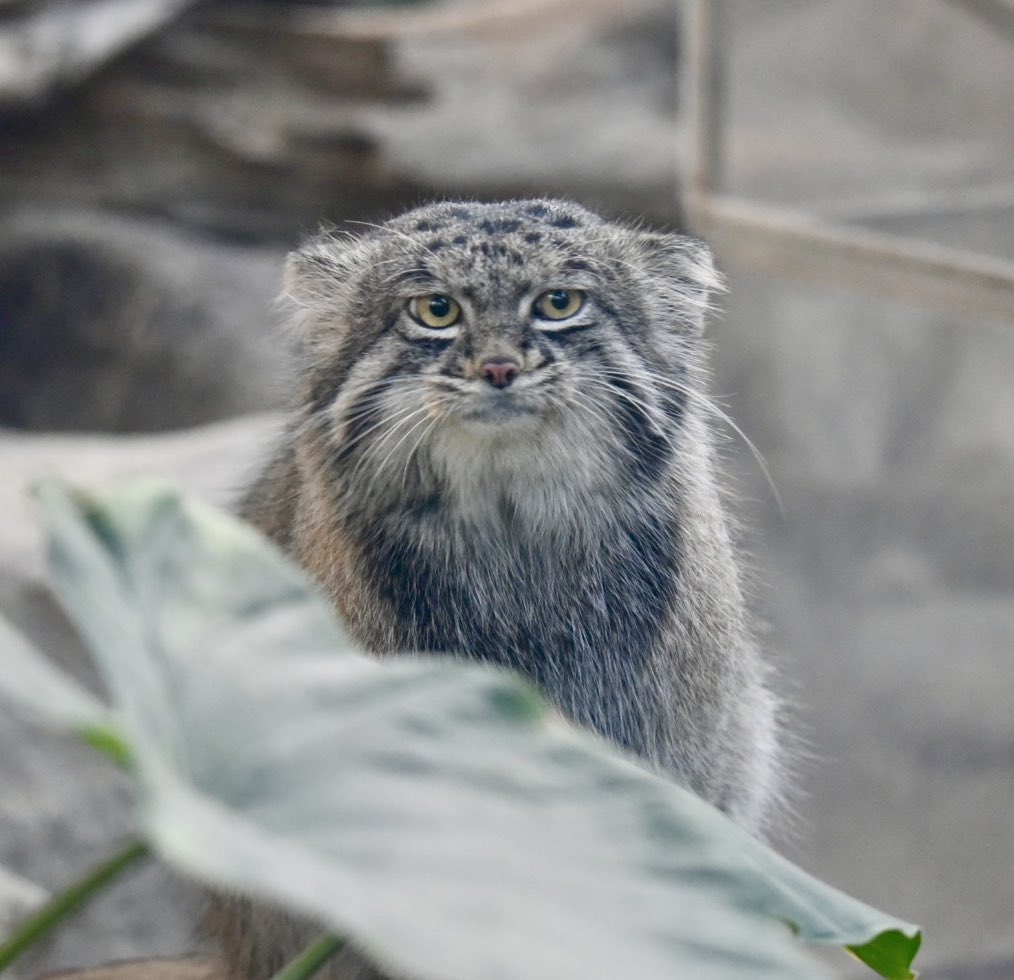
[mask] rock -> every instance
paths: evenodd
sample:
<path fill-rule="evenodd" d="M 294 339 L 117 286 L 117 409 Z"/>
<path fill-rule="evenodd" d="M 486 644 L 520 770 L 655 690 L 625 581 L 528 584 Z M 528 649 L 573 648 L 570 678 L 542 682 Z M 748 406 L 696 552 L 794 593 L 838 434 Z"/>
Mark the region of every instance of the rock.
<path fill-rule="evenodd" d="M 80 82 L 125 48 L 161 28 L 191 4 L 194 0 L 77 0 L 73 5 L 36 0 L 22 5 L 22 9 L 0 21 L 0 110 L 43 102 L 56 91 Z"/>
<path fill-rule="evenodd" d="M 281 251 L 229 245 L 158 222 L 117 217 L 107 213 L 23 209 L 0 217 L 5 231 L 0 244 L 0 425 L 43 430 L 129 431 L 171 429 L 276 406 L 284 399 L 280 384 L 286 369 L 285 348 L 272 314 L 272 302 L 280 284 Z"/>
<path fill-rule="evenodd" d="M 198 5 L 125 53 L 41 112 L 5 120 L 5 152 L 0 160 L 0 204 L 30 200 L 53 206 L 98 207 L 155 215 L 233 239 L 291 241 L 323 220 L 370 219 L 430 197 L 457 194 L 502 196 L 566 192 L 594 206 L 645 213 L 671 222 L 677 215 L 675 105 L 676 22 L 669 0 L 584 0 L 580 18 L 560 0 L 528 0 L 519 14 L 474 2 L 434 3 L 358 17 L 322 6 L 221 0 Z"/>
<path fill-rule="evenodd" d="M 410 183 L 385 170 L 383 149 L 361 117 L 364 104 L 405 101 L 422 97 L 418 87 L 398 76 L 385 40 L 310 35 L 288 27 L 297 14 L 288 5 L 215 2 L 199 5 L 127 51 L 88 80 L 39 111 L 5 118 L 4 152 L 0 160 L 0 204 L 31 201 L 54 207 L 99 207 L 156 215 L 231 238 L 289 240 L 327 216 L 361 215 L 417 193 Z"/>

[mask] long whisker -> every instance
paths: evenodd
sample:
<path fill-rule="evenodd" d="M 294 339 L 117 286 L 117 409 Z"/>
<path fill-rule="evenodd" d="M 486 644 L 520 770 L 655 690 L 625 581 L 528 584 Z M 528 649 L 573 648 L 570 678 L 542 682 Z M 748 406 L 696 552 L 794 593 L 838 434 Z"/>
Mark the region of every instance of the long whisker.
<path fill-rule="evenodd" d="M 752 441 L 730 415 L 721 408 L 715 401 L 699 390 L 654 371 L 647 371 L 647 377 L 653 382 L 688 398 L 729 427 L 741 440 L 753 457 L 765 479 L 780 514 L 784 517 L 785 512 L 782 498 L 775 483 L 767 463 L 763 455 Z"/>
<path fill-rule="evenodd" d="M 402 430 L 408 425 L 408 432 L 414 431 L 415 425 L 409 425 L 421 415 L 425 415 L 428 411 L 428 407 L 424 405 L 384 420 L 390 427 L 378 440 L 368 447 L 356 464 L 348 478 L 350 483 L 354 483 L 360 473 L 367 465 L 373 466 L 375 461 L 392 439 L 402 434 Z M 377 471 L 382 470 L 385 463 L 377 467 Z M 387 458 L 391 457 L 389 452 Z"/>
<path fill-rule="evenodd" d="M 413 446 L 411 450 L 407 455 L 405 465 L 403 470 L 401 487 L 403 495 L 406 491 L 409 468 L 416 454 L 424 442 L 430 435 L 443 418 L 443 412 L 432 414 L 429 426 L 425 427 Z"/>
<path fill-rule="evenodd" d="M 392 437 L 413 418 L 426 410 L 425 405 L 419 405 L 415 398 L 421 391 L 420 386 L 411 384 L 401 391 L 401 396 L 408 398 L 408 403 L 391 411 L 378 403 L 379 397 L 396 384 L 401 384 L 405 379 L 385 379 L 377 383 L 368 392 L 362 412 L 350 413 L 346 418 L 354 421 L 373 411 L 379 411 L 380 415 L 377 422 L 351 440 L 344 440 L 339 450 L 345 452 L 348 448 L 364 441 L 379 429 L 388 429 L 360 458 L 348 479 L 354 480 L 360 470 L 383 446 Z"/>
<path fill-rule="evenodd" d="M 373 476 L 366 490 L 367 497 L 372 495 L 373 487 L 386 468 L 389 461 L 393 459 L 399 449 L 413 433 L 421 427 L 426 426 L 431 417 L 429 414 L 431 410 L 428 406 L 424 406 L 408 418 L 413 419 L 421 413 L 425 416 L 410 426 L 375 467 Z M 378 446 L 383 444 L 389 437 L 385 436 Z M 376 456 L 376 451 L 371 449 L 371 456 Z"/>
<path fill-rule="evenodd" d="M 408 406 L 391 415 L 384 415 L 376 422 L 368 428 L 351 439 L 344 440 L 341 447 L 343 454 L 378 430 L 387 426 L 395 427 L 422 410 L 414 406 Z M 346 421 L 355 421 L 368 415 L 376 410 L 376 406 L 369 411 L 364 411 L 353 416 L 348 416 Z"/>
<path fill-rule="evenodd" d="M 612 421 L 606 413 L 587 396 L 586 392 L 575 391 L 568 393 L 572 404 L 582 410 L 585 415 L 601 423 L 608 432 L 612 427 Z M 558 404 L 564 405 L 567 403 L 558 398 Z M 602 387 L 598 384 L 593 387 Z"/>
<path fill-rule="evenodd" d="M 604 391 L 612 396 L 621 398 L 644 414 L 649 419 L 654 421 L 656 409 L 644 400 L 622 388 L 606 384 L 598 379 L 592 379 L 592 386 Z M 656 434 L 662 438 L 671 452 L 676 448 L 671 436 L 666 432 L 662 426 L 656 426 Z"/>

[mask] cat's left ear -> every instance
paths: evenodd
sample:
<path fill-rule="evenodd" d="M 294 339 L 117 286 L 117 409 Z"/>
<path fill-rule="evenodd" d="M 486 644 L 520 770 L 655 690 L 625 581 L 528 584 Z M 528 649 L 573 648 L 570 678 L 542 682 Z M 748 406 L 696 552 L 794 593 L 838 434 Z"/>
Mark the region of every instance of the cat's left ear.
<path fill-rule="evenodd" d="M 673 322 L 694 336 L 704 332 L 706 314 L 712 307 L 712 295 L 725 291 L 724 278 L 714 265 L 711 252 L 705 243 L 692 237 L 674 233 L 640 232 L 638 239 L 648 270 L 656 281 L 659 295 L 670 301 Z"/>

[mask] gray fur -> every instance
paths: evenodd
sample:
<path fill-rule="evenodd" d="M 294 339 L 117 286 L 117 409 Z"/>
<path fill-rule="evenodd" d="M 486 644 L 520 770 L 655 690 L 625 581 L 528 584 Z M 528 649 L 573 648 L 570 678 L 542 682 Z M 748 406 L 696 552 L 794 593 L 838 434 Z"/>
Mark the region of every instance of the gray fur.
<path fill-rule="evenodd" d="M 244 513 L 311 569 L 332 594 L 352 633 L 377 654 L 419 649 L 505 663 L 532 677 L 565 715 L 604 734 L 652 767 L 678 778 L 751 830 L 762 832 L 781 789 L 778 708 L 747 623 L 736 558 L 715 474 L 701 335 L 710 292 L 721 286 L 705 246 L 683 236 L 658 234 L 610 223 L 566 201 L 526 201 L 495 204 L 440 204 L 424 207 L 354 237 L 324 234 L 289 257 L 287 289 L 304 355 L 299 404 L 281 450 L 244 502 Z M 405 310 L 413 295 L 451 294 L 463 308 L 460 324 L 440 336 L 428 334 Z M 564 327 L 532 316 L 532 303 L 541 292 L 563 288 L 583 290 L 585 305 Z M 513 360 L 521 371 L 509 388 L 495 389 L 475 372 L 492 358 Z"/>

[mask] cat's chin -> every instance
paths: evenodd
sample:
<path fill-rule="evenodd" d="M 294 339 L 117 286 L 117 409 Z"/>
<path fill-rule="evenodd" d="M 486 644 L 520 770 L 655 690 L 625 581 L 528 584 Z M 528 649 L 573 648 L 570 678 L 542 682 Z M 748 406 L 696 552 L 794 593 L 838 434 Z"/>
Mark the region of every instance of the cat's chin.
<path fill-rule="evenodd" d="M 498 433 L 530 432 L 545 420 L 545 401 L 529 393 L 517 393 L 506 390 L 484 393 L 479 397 L 471 397 L 454 407 L 449 420 L 456 428 L 479 435 L 494 436 Z"/>

